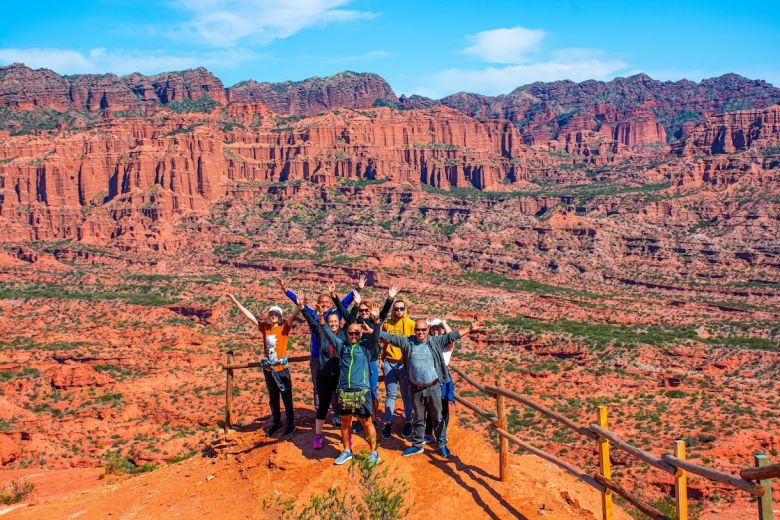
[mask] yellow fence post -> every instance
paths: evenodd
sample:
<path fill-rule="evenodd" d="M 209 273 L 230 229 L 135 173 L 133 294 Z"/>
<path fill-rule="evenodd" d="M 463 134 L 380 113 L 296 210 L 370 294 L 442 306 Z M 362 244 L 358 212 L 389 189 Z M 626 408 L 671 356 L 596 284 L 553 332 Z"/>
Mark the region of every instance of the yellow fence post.
<path fill-rule="evenodd" d="M 508 482 L 509 478 L 509 450 L 508 439 L 499 434 L 499 449 L 500 479 L 501 482 Z M 508 423 L 506 414 L 505 399 L 504 395 L 496 395 L 497 419 L 497 427 L 507 432 L 508 430 Z M 499 375 L 496 379 L 496 387 L 502 388 L 502 379 Z"/>
<path fill-rule="evenodd" d="M 687 471 L 677 468 L 675 472 L 675 497 L 677 516 L 677 520 L 688 520 L 688 507 L 687 484 Z M 686 460 L 686 446 L 684 440 L 675 440 L 674 456 L 681 460 Z"/>
<path fill-rule="evenodd" d="M 610 452 L 608 439 L 603 438 L 599 438 L 599 451 L 601 475 L 606 479 L 611 480 Z M 612 520 L 613 516 L 613 504 L 612 491 L 606 488 L 602 493 L 602 520 Z M 599 426 L 604 429 L 608 429 L 607 414 L 607 406 L 598 406 L 597 421 Z"/>
<path fill-rule="evenodd" d="M 760 497 L 757 497 L 759 512 L 759 520 L 773 520 L 774 516 L 773 510 L 772 497 L 771 479 L 758 480 L 758 484 L 764 487 L 765 491 L 764 495 Z M 754 454 L 755 467 L 763 467 L 768 465 L 769 461 L 767 456 L 762 454 Z"/>
<path fill-rule="evenodd" d="M 229 367 L 226 371 L 226 403 L 224 423 L 224 430 L 226 434 L 230 429 L 232 424 L 233 406 L 233 369 Z M 226 366 L 231 366 L 233 363 L 233 351 L 228 351 L 226 355 Z"/>

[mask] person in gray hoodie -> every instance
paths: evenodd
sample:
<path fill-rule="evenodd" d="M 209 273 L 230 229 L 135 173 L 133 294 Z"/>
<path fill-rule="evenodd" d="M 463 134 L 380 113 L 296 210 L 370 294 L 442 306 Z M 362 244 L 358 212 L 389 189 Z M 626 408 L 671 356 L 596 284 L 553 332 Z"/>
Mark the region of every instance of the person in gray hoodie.
<path fill-rule="evenodd" d="M 396 336 L 383 331 L 380 338 L 401 349 L 411 388 L 414 413 L 414 421 L 413 444 L 403 452 L 403 457 L 423 453 L 425 423 L 426 413 L 432 420 L 440 454 L 444 457 L 449 457 L 450 453 L 446 445 L 447 439 L 443 429 L 441 395 L 441 385 L 447 384 L 450 378 L 443 352 L 445 346 L 459 339 L 464 335 L 482 330 L 483 324 L 477 321 L 462 329 L 452 331 L 444 335 L 436 336 L 429 336 L 429 326 L 427 320 L 419 320 L 415 323 L 414 336 Z"/>

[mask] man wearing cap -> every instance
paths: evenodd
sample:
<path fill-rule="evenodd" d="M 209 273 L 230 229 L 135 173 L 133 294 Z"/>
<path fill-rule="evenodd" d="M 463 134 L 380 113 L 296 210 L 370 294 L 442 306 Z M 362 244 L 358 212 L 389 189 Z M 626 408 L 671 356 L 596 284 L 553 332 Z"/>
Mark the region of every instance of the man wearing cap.
<path fill-rule="evenodd" d="M 280 397 L 284 404 L 286 417 L 286 426 L 283 436 L 287 437 L 295 433 L 294 407 L 293 403 L 291 375 L 287 365 L 286 351 L 291 327 L 299 311 L 297 307 L 287 319 L 283 321 L 283 309 L 278 306 L 272 306 L 268 309 L 267 321 L 261 322 L 231 295 L 228 295 L 247 319 L 255 324 L 262 335 L 264 344 L 264 356 L 261 361 L 265 381 L 269 396 L 269 401 L 273 422 L 267 433 L 270 436 L 282 429 L 280 403 Z"/>
<path fill-rule="evenodd" d="M 451 376 L 449 382 L 441 385 L 442 415 L 442 419 L 443 425 L 442 430 L 442 434 L 446 439 L 447 433 L 447 427 L 450 421 L 449 404 L 455 402 L 454 393 L 454 383 Z M 451 329 L 445 320 L 436 318 L 429 321 L 429 335 L 434 336 L 439 336 L 450 333 Z M 425 444 L 429 443 L 434 440 L 434 427 L 433 422 L 430 416 L 426 416 Z M 455 343 L 448 343 L 443 350 L 443 357 L 446 365 L 449 366 Z"/>
<path fill-rule="evenodd" d="M 413 445 L 402 452 L 405 457 L 423 452 L 426 411 L 431 418 L 438 443 L 439 453 L 444 457 L 448 457 L 450 453 L 446 445 L 447 439 L 443 429 L 441 397 L 441 385 L 445 385 L 451 380 L 443 352 L 446 345 L 460 339 L 462 335 L 481 330 L 484 325 L 480 322 L 473 322 L 470 326 L 439 336 L 428 336 L 429 325 L 426 320 L 415 321 L 414 335 L 409 337 L 393 335 L 383 331 L 379 337 L 400 349 L 407 372 L 411 388 L 414 413 Z"/>

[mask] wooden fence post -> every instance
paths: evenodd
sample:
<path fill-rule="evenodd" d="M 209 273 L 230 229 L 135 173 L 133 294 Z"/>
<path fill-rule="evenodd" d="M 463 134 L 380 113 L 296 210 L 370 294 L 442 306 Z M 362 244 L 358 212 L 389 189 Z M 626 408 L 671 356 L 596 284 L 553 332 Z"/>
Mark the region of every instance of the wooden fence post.
<path fill-rule="evenodd" d="M 758 480 L 758 484 L 766 490 L 763 496 L 757 498 L 759 513 L 759 520 L 773 520 L 774 516 L 773 512 L 771 479 Z M 755 467 L 763 467 L 768 465 L 769 461 L 767 456 L 762 454 L 755 454 L 754 457 Z"/>
<path fill-rule="evenodd" d="M 500 473 L 500 482 L 508 482 L 509 478 L 509 452 L 508 439 L 499 435 L 499 451 Z M 497 419 L 497 427 L 508 432 L 507 418 L 506 414 L 505 399 L 504 395 L 496 395 Z M 499 375 L 496 379 L 496 387 L 502 388 L 502 379 Z"/>
<path fill-rule="evenodd" d="M 687 471 L 677 468 L 675 472 L 675 497 L 677 516 L 677 520 L 688 520 L 688 507 L 687 484 Z M 681 460 L 686 460 L 686 446 L 684 440 L 675 440 L 674 456 Z"/>
<path fill-rule="evenodd" d="M 601 475 L 606 479 L 611 480 L 611 474 L 609 441 L 604 438 L 599 438 L 599 451 Z M 602 493 L 602 520 L 612 520 L 613 516 L 613 504 L 612 491 L 607 488 Z M 598 406 L 597 421 L 599 426 L 604 429 L 608 429 L 607 414 L 607 406 Z"/>
<path fill-rule="evenodd" d="M 224 423 L 224 430 L 226 434 L 229 431 L 232 425 L 233 407 L 233 369 L 229 367 L 226 371 L 226 403 Z M 231 366 L 233 363 L 233 351 L 228 351 L 226 355 L 226 366 Z"/>

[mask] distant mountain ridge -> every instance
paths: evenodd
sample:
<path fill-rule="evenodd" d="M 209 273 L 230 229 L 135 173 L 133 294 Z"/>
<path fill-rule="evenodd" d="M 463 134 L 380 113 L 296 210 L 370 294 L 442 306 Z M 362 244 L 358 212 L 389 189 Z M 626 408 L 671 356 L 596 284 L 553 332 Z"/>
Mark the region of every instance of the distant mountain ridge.
<path fill-rule="evenodd" d="M 301 81 L 271 82 L 243 81 L 227 89 L 214 74 L 203 68 L 146 76 L 136 73 L 121 77 L 111 74 L 94 74 L 62 76 L 46 69 L 33 70 L 21 63 L 0 68 L 0 109 L 73 111 L 83 114 L 142 114 L 183 103 L 183 110 L 207 111 L 220 104 L 261 103 L 272 111 L 285 116 L 309 116 L 340 108 L 358 109 L 379 106 L 389 106 L 400 109 L 420 109 L 443 105 L 478 119 L 505 119 L 515 124 L 526 144 L 541 144 L 553 140 L 572 141 L 582 132 L 598 133 L 629 146 L 678 141 L 707 117 L 742 109 L 761 109 L 780 102 L 780 90 L 762 80 L 751 80 L 733 73 L 700 81 L 657 81 L 644 74 L 604 82 L 593 80 L 577 83 L 568 80 L 545 83 L 539 82 L 519 87 L 506 95 L 490 96 L 461 92 L 436 100 L 420 96 L 398 97 L 388 83 L 376 74 L 347 71 L 326 77 L 313 77 Z"/>

